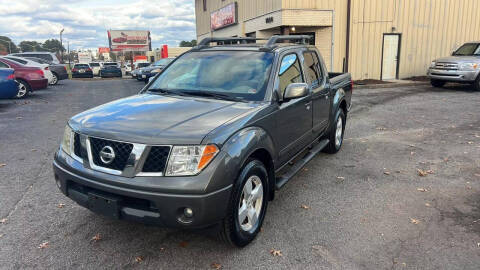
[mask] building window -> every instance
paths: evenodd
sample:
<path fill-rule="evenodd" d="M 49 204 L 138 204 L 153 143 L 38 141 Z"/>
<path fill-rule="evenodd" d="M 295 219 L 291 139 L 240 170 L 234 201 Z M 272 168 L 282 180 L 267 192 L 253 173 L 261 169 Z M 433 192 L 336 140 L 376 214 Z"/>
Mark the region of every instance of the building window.
<path fill-rule="evenodd" d="M 207 0 L 203 0 L 203 10 L 204 12 L 207 11 Z"/>

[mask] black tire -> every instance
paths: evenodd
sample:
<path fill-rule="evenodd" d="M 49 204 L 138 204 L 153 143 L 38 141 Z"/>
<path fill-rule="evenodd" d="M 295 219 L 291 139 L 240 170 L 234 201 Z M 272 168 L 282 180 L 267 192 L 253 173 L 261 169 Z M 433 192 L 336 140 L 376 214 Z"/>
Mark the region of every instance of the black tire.
<path fill-rule="evenodd" d="M 335 119 L 331 126 L 329 131 L 327 137 L 329 141 L 328 145 L 325 147 L 323 151 L 327 153 L 334 154 L 338 152 L 341 148 L 343 144 L 344 133 L 346 124 L 346 116 L 343 110 L 344 109 L 339 108 L 335 114 Z M 337 127 L 339 120 L 340 119 L 342 120 L 341 135 L 339 139 L 339 143 L 337 143 L 336 139 L 337 131 Z"/>
<path fill-rule="evenodd" d="M 27 97 L 31 92 L 31 87 L 26 81 L 19 79 L 17 79 L 18 84 L 19 92 L 16 97 L 16 98 L 21 99 Z"/>
<path fill-rule="evenodd" d="M 480 74 L 475 81 L 474 84 L 474 88 L 476 91 L 480 91 Z"/>
<path fill-rule="evenodd" d="M 446 81 L 437 80 L 433 79 L 431 79 L 431 85 L 434 87 L 439 88 L 443 87 L 446 83 Z"/>
<path fill-rule="evenodd" d="M 55 85 L 57 84 L 59 80 L 58 79 L 58 75 L 56 73 L 52 72 L 53 80 L 52 78 L 52 83 L 49 85 Z"/>
<path fill-rule="evenodd" d="M 237 180 L 234 184 L 225 219 L 221 222 L 218 237 L 225 242 L 234 246 L 243 247 L 253 241 L 260 230 L 264 220 L 269 199 L 268 198 L 269 191 L 268 188 L 268 176 L 267 171 L 264 165 L 261 161 L 254 159 L 249 159 L 244 167 L 243 167 Z M 261 209 L 256 223 L 250 230 L 246 231 L 242 228 L 239 220 L 238 213 L 240 200 L 242 199 L 242 194 L 245 183 L 253 176 L 257 176 L 261 180 L 263 191 L 263 195 Z"/>

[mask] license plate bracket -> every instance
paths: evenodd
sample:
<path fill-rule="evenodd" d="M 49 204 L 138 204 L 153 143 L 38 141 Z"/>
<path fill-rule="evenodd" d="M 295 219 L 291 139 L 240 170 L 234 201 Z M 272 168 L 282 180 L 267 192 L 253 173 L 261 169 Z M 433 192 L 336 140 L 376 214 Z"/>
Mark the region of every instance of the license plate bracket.
<path fill-rule="evenodd" d="M 88 205 L 90 210 L 97 213 L 110 217 L 112 217 L 118 219 L 119 217 L 119 199 L 113 197 L 107 196 L 100 194 L 89 192 L 88 195 Z"/>

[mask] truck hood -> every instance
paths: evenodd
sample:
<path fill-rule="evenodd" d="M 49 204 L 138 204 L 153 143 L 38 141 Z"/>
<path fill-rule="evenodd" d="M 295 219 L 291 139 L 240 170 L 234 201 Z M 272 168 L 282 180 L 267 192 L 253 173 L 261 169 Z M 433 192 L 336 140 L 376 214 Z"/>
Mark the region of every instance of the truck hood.
<path fill-rule="evenodd" d="M 70 119 L 69 124 L 74 130 L 87 135 L 115 140 L 147 144 L 200 144 L 205 136 L 214 129 L 228 121 L 249 113 L 260 105 L 255 104 L 189 97 L 165 96 L 154 94 L 139 94 L 102 105 L 79 114 Z"/>
<path fill-rule="evenodd" d="M 479 63 L 480 61 L 480 57 L 478 56 L 451 56 L 449 57 L 440 58 L 434 61 L 439 62 L 458 63 L 474 62 Z"/>

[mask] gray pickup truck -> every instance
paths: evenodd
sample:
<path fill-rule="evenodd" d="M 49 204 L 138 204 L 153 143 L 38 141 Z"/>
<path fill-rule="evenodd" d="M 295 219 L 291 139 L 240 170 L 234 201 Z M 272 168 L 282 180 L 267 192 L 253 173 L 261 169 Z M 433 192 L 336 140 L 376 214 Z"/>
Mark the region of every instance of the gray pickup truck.
<path fill-rule="evenodd" d="M 447 82 L 451 82 L 472 84 L 477 91 L 480 91 L 480 42 L 470 42 L 464 44 L 457 50 L 452 53 L 452 56 L 438 59 L 433 61 L 427 73 L 431 81 L 432 86 L 437 87 L 443 87 Z"/>
<path fill-rule="evenodd" d="M 53 166 L 56 185 L 66 196 L 94 212 L 115 218 L 182 228 L 217 228 L 220 238 L 236 246 L 245 246 L 253 240 L 261 228 L 269 201 L 274 198 L 275 190 L 281 188 L 309 161 L 320 151 L 335 153 L 341 149 L 348 112 L 351 106 L 352 84 L 350 75 L 328 73 L 320 54 L 314 46 L 307 45 L 308 36 L 274 36 L 264 44 L 258 44 L 251 38 L 204 39 L 199 45 L 174 60 L 148 83 L 139 94 L 112 102 L 78 114 L 68 121 L 60 148 L 55 155 Z"/>

